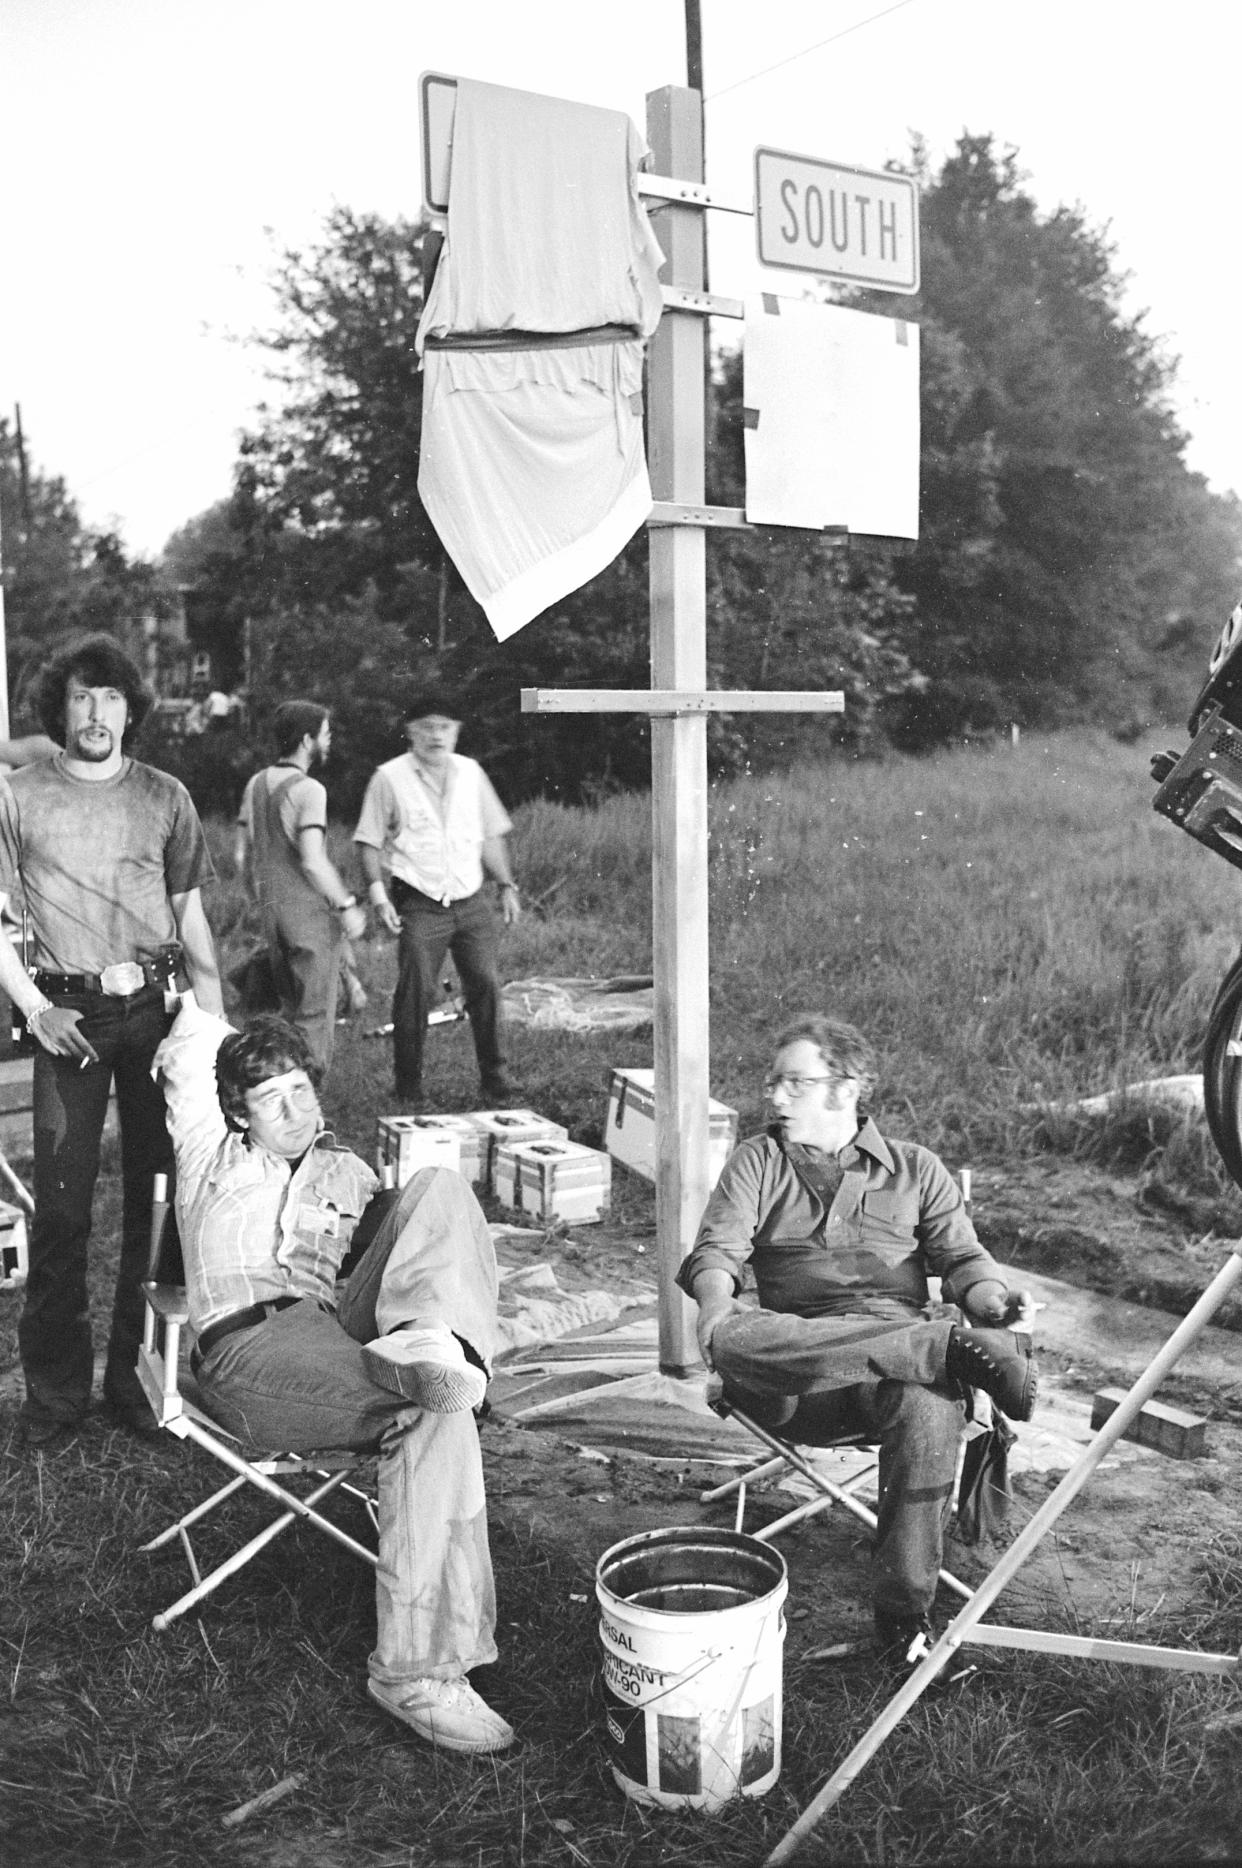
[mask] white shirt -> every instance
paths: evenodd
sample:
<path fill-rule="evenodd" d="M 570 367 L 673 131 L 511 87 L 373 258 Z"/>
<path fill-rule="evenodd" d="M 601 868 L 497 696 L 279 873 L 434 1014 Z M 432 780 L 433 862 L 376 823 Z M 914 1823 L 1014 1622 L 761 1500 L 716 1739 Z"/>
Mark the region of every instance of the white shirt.
<path fill-rule="evenodd" d="M 483 885 L 482 845 L 488 839 L 507 834 L 513 825 L 484 772 L 476 761 L 455 753 L 447 756 L 442 792 L 429 777 L 410 752 L 379 767 L 368 784 L 354 840 L 382 851 L 392 875 L 444 905 L 475 894 Z"/>

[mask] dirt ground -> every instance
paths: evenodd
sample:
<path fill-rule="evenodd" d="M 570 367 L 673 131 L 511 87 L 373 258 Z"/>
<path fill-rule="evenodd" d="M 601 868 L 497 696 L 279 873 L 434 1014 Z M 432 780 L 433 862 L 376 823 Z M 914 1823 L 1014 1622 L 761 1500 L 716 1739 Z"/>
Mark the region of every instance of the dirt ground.
<path fill-rule="evenodd" d="M 1042 1401 L 1014 1459 L 1014 1506 L 1005 1543 L 1029 1520 L 1091 1437 L 1091 1398 L 1102 1385 L 1129 1387 L 1229 1256 L 1232 1242 L 1189 1236 L 1182 1216 L 1146 1205 L 1140 1183 L 1054 1159 L 975 1170 L 975 1224 L 997 1258 L 1029 1281 L 1044 1304 L 1037 1331 Z M 1167 1617 L 1184 1627 L 1213 1612 L 1213 1565 L 1238 1549 L 1237 1502 L 1242 1464 L 1242 1304 L 1236 1292 L 1159 1390 L 1156 1399 L 1208 1418 L 1206 1456 L 1180 1460 L 1127 1441 L 1117 1444 L 1002 1596 L 988 1620 L 1026 1626 L 1090 1625 L 1097 1634 L 1179 1646 L 1160 1630 Z M 492 1419 L 483 1435 L 493 1509 L 541 1528 L 574 1554 L 584 1598 L 592 1599 L 594 1566 L 603 1550 L 625 1536 L 666 1525 L 733 1522 L 728 1504 L 701 1505 L 698 1494 L 723 1476 L 719 1468 L 674 1452 L 669 1459 L 594 1449 L 547 1431 Z M 866 1529 L 836 1509 L 781 1537 L 791 1577 L 788 1659 L 793 1664 L 822 1647 L 866 1637 L 870 1624 Z M 550 1257 L 566 1289 L 609 1288 L 636 1302 L 655 1300 L 654 1235 L 633 1222 L 578 1228 L 573 1241 L 531 1243 L 531 1256 Z M 969 1585 L 979 1582 L 1005 1545 L 969 1548 L 950 1542 L 945 1564 Z M 746 1526 L 756 1528 L 788 1507 L 789 1498 L 771 1490 L 753 1497 Z M 941 1624 L 955 1612 L 955 1598 L 942 1588 L 938 1607 Z M 1042 1422 L 1053 1451 L 1043 1449 Z"/>

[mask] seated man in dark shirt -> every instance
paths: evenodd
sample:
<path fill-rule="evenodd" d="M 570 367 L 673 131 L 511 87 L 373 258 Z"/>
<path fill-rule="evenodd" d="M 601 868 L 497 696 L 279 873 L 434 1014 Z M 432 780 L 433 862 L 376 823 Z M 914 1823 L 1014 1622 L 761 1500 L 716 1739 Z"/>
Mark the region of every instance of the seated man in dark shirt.
<path fill-rule="evenodd" d="M 1029 1292 L 1011 1292 L 975 1234 L 956 1183 L 935 1154 L 914 1144 L 885 1140 L 865 1113 L 876 1079 L 875 1053 L 849 1024 L 807 1015 L 781 1033 L 765 1090 L 774 1117 L 766 1131 L 741 1143 L 726 1164 L 677 1281 L 699 1306 L 697 1333 L 701 1354 L 723 1379 L 725 1397 L 769 1429 L 813 1441 L 860 1432 L 880 1443 L 880 1493 L 874 1559 L 874 1611 L 880 1646 L 900 1661 L 925 1653 L 969 1390 L 982 1389 L 1013 1419 L 1031 1418 L 1037 1381 L 1030 1337 L 1005 1326 L 1028 1321 L 1035 1313 Z M 949 1315 L 930 1318 L 928 1276 L 939 1278 Z M 754 1273 L 760 1308 L 737 1301 L 747 1263 Z M 961 1328 L 959 1314 L 981 1328 Z"/>

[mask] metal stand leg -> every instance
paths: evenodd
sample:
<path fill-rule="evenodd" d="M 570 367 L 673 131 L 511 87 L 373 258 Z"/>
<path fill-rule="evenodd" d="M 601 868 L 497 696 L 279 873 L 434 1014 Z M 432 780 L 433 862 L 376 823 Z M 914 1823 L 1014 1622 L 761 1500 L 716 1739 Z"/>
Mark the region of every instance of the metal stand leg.
<path fill-rule="evenodd" d="M 842 1763 L 795 1824 L 766 1859 L 764 1868 L 788 1862 L 964 1641 L 999 1594 L 1083 1486 L 1112 1445 L 1121 1438 L 1160 1382 L 1209 1320 L 1242 1273 L 1242 1255 L 1236 1246 L 1230 1258 L 1094 1439 L 876 1721 Z M 1137 1664 L 1242 1674 L 1241 1657 L 1198 1655 L 1188 1651 L 1154 1649 L 1126 1643 L 1095 1642 L 1052 1636 L 1039 1638 L 1038 1645 L 1056 1651 Z M 977 1631 L 981 1643 L 990 1646 L 1033 1647 L 1031 1631 L 991 1628 Z"/>

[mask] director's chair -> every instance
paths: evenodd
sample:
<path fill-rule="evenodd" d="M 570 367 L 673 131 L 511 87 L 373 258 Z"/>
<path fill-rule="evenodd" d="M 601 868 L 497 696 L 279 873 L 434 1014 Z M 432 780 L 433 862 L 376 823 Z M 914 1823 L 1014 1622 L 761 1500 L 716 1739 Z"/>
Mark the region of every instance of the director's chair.
<path fill-rule="evenodd" d="M 140 1548 L 146 1554 L 179 1539 L 195 1585 L 152 1620 L 158 1631 L 201 1601 L 298 1520 L 307 1521 L 372 1567 L 377 1567 L 377 1555 L 315 1509 L 327 1496 L 340 1490 L 361 1502 L 374 1527 L 378 1524 L 373 1496 L 353 1480 L 372 1455 L 340 1450 L 294 1454 L 248 1447 L 226 1431 L 199 1407 L 192 1378 L 181 1365 L 183 1334 L 190 1320 L 183 1287 L 158 1281 L 169 1204 L 167 1175 L 156 1176 L 147 1282 L 143 1286 L 146 1303 L 143 1343 L 139 1353 L 138 1375 L 159 1427 L 202 1448 L 236 1475 L 228 1483 Z M 202 1573 L 189 1531 L 245 1485 L 251 1485 L 281 1507 L 278 1517 L 207 1574 Z M 277 1480 L 309 1480 L 312 1488 L 301 1496 Z"/>
<path fill-rule="evenodd" d="M 701 1492 L 700 1502 L 707 1505 L 736 1494 L 735 1530 L 743 1531 L 749 1489 L 797 1473 L 813 1488 L 815 1495 L 750 1534 L 767 1543 L 795 1524 L 840 1505 L 874 1532 L 878 1517 L 856 1494 L 879 1473 L 878 1448 L 863 1435 L 843 1435 L 794 1441 L 765 1428 L 725 1398 L 721 1381 L 714 1379 L 708 1383 L 707 1404 L 722 1418 L 733 1419 L 767 1449 L 768 1456 L 722 1483 Z M 973 1489 L 975 1505 L 984 1517 L 1002 1517 L 1008 1497 L 1007 1479 L 992 1477 L 997 1460 L 1003 1476 L 1004 1458 L 1014 1434 L 986 1395 L 974 1390 L 970 1423 L 960 1445 L 954 1491 L 960 1517 L 964 1499 Z M 855 1450 L 863 1455 L 863 1465 L 843 1480 L 834 1480 L 801 1447 L 838 1454 Z M 967 1601 L 973 1590 L 942 1568 L 938 1575 L 942 1584 Z M 959 1177 L 965 1210 L 972 1212 L 972 1170 L 963 1168 Z"/>

